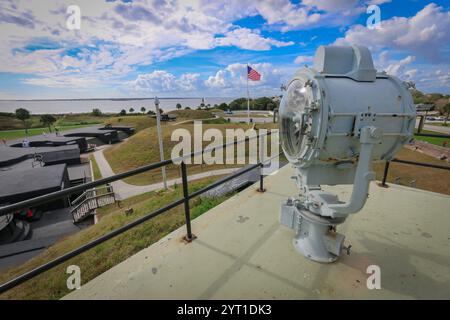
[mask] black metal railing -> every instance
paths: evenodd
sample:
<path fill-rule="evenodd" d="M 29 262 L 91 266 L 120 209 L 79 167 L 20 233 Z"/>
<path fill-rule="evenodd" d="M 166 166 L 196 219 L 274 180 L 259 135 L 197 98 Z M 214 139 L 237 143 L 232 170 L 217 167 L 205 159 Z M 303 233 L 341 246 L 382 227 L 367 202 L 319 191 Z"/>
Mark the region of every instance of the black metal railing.
<path fill-rule="evenodd" d="M 446 170 L 450 170 L 450 166 L 427 163 L 398 159 L 393 159 L 390 161 L 386 161 L 384 169 L 382 181 L 381 186 L 387 187 L 386 181 L 390 166 L 390 162 L 394 162 L 399 163 L 410 165 L 420 166 L 438 169 Z M 416 136 L 430 137 L 439 138 L 443 138 L 450 139 L 450 135 L 446 134 L 422 133 L 421 129 L 425 122 L 425 116 L 417 116 L 420 118 L 420 122 L 416 132 L 413 134 Z"/>
<path fill-rule="evenodd" d="M 189 242 L 195 239 L 195 235 L 192 233 L 189 200 L 198 196 L 222 184 L 259 167 L 261 171 L 265 163 L 273 158 L 266 159 L 255 164 L 243 168 L 197 191 L 190 193 L 188 191 L 187 167 L 184 160 L 206 152 L 247 142 L 253 139 L 258 139 L 264 136 L 271 136 L 271 131 L 266 134 L 248 137 L 242 140 L 238 140 L 218 146 L 209 147 L 193 153 L 184 156 L 147 165 L 105 178 L 72 187 L 24 201 L 2 207 L 0 207 L 0 216 L 6 215 L 19 209 L 38 205 L 58 199 L 66 197 L 79 192 L 149 171 L 154 170 L 172 164 L 180 163 L 183 192 L 183 197 L 132 222 L 110 232 L 75 249 L 51 261 L 44 264 L 0 285 L 0 294 L 28 280 L 33 278 L 46 271 L 96 246 L 170 210 L 184 203 L 184 209 L 186 224 L 186 233 L 185 240 Z M 414 165 L 446 170 L 450 170 L 450 166 L 445 166 L 398 159 L 394 159 L 386 162 L 381 186 L 387 186 L 386 181 L 389 169 L 390 162 L 396 162 L 410 165 Z M 259 191 L 264 192 L 263 174 L 260 171 Z M 441 135 L 416 133 L 416 135 L 450 138 L 448 135 Z"/>
<path fill-rule="evenodd" d="M 385 187 L 389 186 L 386 183 L 388 173 L 389 171 L 391 161 L 392 162 L 400 163 L 409 165 L 420 166 L 438 169 L 445 170 L 450 170 L 450 166 L 440 165 L 435 164 L 427 163 L 413 161 L 398 159 L 396 159 L 395 158 L 390 161 L 386 161 L 384 169 L 383 177 L 382 179 L 381 186 Z"/>
<path fill-rule="evenodd" d="M 267 133 L 235 141 L 218 146 L 214 146 L 197 151 L 180 157 L 159 162 L 147 165 L 122 173 L 65 189 L 20 202 L 0 207 L 0 216 L 6 215 L 19 209 L 30 207 L 66 197 L 79 192 L 119 180 L 145 172 L 153 170 L 172 164 L 180 164 L 183 192 L 183 197 L 167 205 L 141 217 L 133 221 L 83 245 L 61 256 L 38 267 L 16 277 L 0 285 L 0 294 L 19 285 L 27 281 L 104 242 L 123 233 L 184 203 L 186 230 L 185 240 L 189 242 L 195 239 L 191 227 L 191 220 L 189 204 L 189 200 L 198 196 L 222 184 L 257 168 L 260 168 L 260 191 L 264 190 L 263 180 L 264 178 L 262 171 L 264 165 L 273 158 L 279 156 L 281 152 L 273 157 L 263 160 L 260 158 L 258 163 L 239 169 L 235 172 L 197 191 L 190 193 L 188 191 L 187 167 L 185 163 L 185 159 L 207 152 L 236 145 L 240 143 L 245 143 L 253 139 L 259 139 L 265 136 L 272 136 L 271 131 Z"/>

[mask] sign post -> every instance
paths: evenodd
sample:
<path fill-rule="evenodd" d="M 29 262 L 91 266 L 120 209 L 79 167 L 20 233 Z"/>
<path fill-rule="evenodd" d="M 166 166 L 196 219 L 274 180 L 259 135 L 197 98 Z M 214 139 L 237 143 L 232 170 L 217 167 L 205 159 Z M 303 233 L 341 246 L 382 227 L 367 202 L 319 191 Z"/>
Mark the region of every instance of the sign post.
<path fill-rule="evenodd" d="M 159 144 L 160 160 L 162 161 L 166 160 L 164 158 L 163 145 L 161 129 L 160 118 L 159 100 L 156 96 L 154 101 L 156 112 L 157 128 L 158 140 Z M 167 191 L 167 184 L 166 169 L 164 165 L 161 169 L 162 169 L 162 174 L 164 187 Z"/>

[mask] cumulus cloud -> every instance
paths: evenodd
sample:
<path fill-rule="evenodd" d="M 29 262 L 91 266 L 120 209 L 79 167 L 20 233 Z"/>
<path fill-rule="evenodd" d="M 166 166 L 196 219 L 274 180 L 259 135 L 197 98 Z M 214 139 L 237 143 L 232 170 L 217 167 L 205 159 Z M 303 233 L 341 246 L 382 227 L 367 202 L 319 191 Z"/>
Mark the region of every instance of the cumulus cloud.
<path fill-rule="evenodd" d="M 48 79 L 48 81 L 31 80 L 26 83 L 63 84 L 69 75 L 82 74 L 86 78 L 113 81 L 140 67 L 171 59 L 196 50 L 210 49 L 220 46 L 233 46 L 250 50 L 267 50 L 273 47 L 289 46 L 293 42 L 285 42 L 262 36 L 259 31 L 236 27 L 231 22 L 207 13 L 202 7 L 200 2 L 136 0 L 132 2 L 100 2 L 88 0 L 76 1 L 81 9 L 82 19 L 81 30 L 71 31 L 66 28 L 66 8 L 74 1 L 64 0 L 54 0 L 51 6 L 43 6 L 32 0 L 18 0 L 0 2 L 0 23 L 2 23 L 2 40 L 0 44 L 0 72 L 27 73 L 35 74 L 33 79 Z M 77 81 L 67 81 L 67 87 L 71 88 Z M 45 42 L 53 46 L 41 45 Z"/>
<path fill-rule="evenodd" d="M 134 90 L 138 92 L 153 93 L 175 93 L 186 92 L 195 93 L 202 88 L 202 82 L 198 73 L 189 73 L 183 74 L 178 78 L 171 73 L 164 70 L 157 70 L 150 73 L 144 74 L 140 74 L 135 80 L 128 83 L 129 86 Z"/>
<path fill-rule="evenodd" d="M 397 77 L 404 81 L 413 81 L 418 89 L 427 92 L 431 91 L 440 92 L 448 92 L 450 85 L 450 68 L 445 64 L 438 64 L 432 65 L 428 64 L 417 64 L 416 57 L 411 55 L 399 59 L 397 58 L 392 58 L 389 51 L 384 51 L 375 56 L 374 62 L 377 69 L 386 71 L 389 74 Z"/>
<path fill-rule="evenodd" d="M 439 62 L 448 58 L 448 43 L 450 43 L 450 12 L 435 4 L 431 3 L 426 6 L 415 15 L 409 18 L 401 17 L 394 17 L 390 19 L 381 21 L 381 27 L 371 30 L 361 25 L 357 25 L 350 28 L 346 33 L 344 37 L 336 40 L 335 44 L 341 45 L 354 44 L 359 44 L 369 46 L 377 50 L 388 48 L 395 50 L 404 51 L 432 62 Z"/>
<path fill-rule="evenodd" d="M 201 0 L 201 5 L 204 11 L 213 16 L 223 19 L 231 20 L 237 20 L 249 16 L 261 15 L 268 25 L 279 27 L 283 31 L 287 31 L 299 29 L 312 28 L 324 25 L 345 26 L 352 22 L 358 15 L 364 12 L 369 4 L 382 4 L 391 0 L 304 0 L 300 1 L 278 0 L 235 0 L 219 1 Z"/>
<path fill-rule="evenodd" d="M 208 76 L 203 76 L 197 73 L 185 73 L 178 76 L 164 70 L 157 70 L 150 73 L 138 75 L 136 79 L 127 84 L 133 91 L 149 94 L 182 94 L 186 96 L 194 96 L 200 92 L 207 93 L 212 96 L 234 96 L 244 94 L 247 82 L 246 76 L 247 64 L 234 63 L 218 70 L 214 75 Z M 269 63 L 256 63 L 251 66 L 261 74 L 261 80 L 256 82 L 249 81 L 252 95 L 260 95 L 275 94 L 278 92 L 284 76 L 292 74 L 292 72 L 285 72 L 275 67 Z"/>
<path fill-rule="evenodd" d="M 78 0 L 82 15 L 81 30 L 71 31 L 66 28 L 67 6 L 74 4 L 72 0 L 54 0 L 51 5 L 44 5 L 34 0 L 2 0 L 0 4 L 0 18 L 2 38 L 0 42 L 0 72 L 33 74 L 22 81 L 27 84 L 64 88 L 79 88 L 120 85 L 125 77 L 137 76 L 129 85 L 138 90 L 177 90 L 181 92 L 192 92 L 196 90 L 218 90 L 222 92 L 238 90 L 245 81 L 244 65 L 229 64 L 230 60 L 222 63 L 226 65 L 209 77 L 195 73 L 187 73 L 177 76 L 166 71 L 146 73 L 136 76 L 141 68 L 182 56 L 194 51 L 233 46 L 245 50 L 262 51 L 294 45 L 292 41 L 286 41 L 271 31 L 276 30 L 287 31 L 324 26 L 346 26 L 364 12 L 368 4 L 384 4 L 391 0 L 302 0 L 298 1 L 280 0 L 227 0 L 155 1 L 151 0 L 107 1 Z M 400 53 L 395 61 L 386 55 L 383 68 L 404 77 L 434 79 L 441 82 L 446 80 L 448 65 L 444 63 L 448 50 L 450 22 L 449 12 L 434 4 L 430 4 L 409 19 L 397 17 L 382 21 L 382 29 L 369 30 L 362 25 L 352 26 L 336 44 L 357 43 L 370 46 L 377 52 L 392 49 Z M 264 76 L 260 83 L 250 83 L 255 90 L 279 88 L 281 80 L 281 72 L 279 67 L 260 65 L 254 67 Z M 236 24 L 239 19 L 260 15 L 264 21 L 264 31 L 242 27 Z M 416 62 L 424 60 L 441 63 L 442 75 L 436 75 L 434 69 L 423 73 Z M 311 63 L 312 57 L 300 56 L 295 59 L 295 63 Z M 403 60 L 409 56 L 416 57 L 416 61 Z M 156 79 L 162 79 L 162 83 L 157 83 Z"/>
<path fill-rule="evenodd" d="M 385 70 L 388 74 L 395 76 L 400 76 L 405 73 L 405 67 L 415 61 L 415 57 L 413 56 L 407 56 L 407 57 L 399 61 L 389 64 Z"/>
<path fill-rule="evenodd" d="M 217 46 L 235 46 L 243 49 L 252 50 L 269 50 L 273 47 L 280 47 L 289 46 L 295 43 L 291 41 L 287 42 L 280 41 L 273 39 L 269 38 L 265 38 L 261 36 L 259 30 L 251 30 L 247 28 L 238 28 L 231 31 L 227 32 L 225 36 L 216 39 Z"/>
<path fill-rule="evenodd" d="M 309 63 L 313 62 L 314 58 L 313 56 L 308 56 L 300 55 L 302 56 L 297 56 L 295 60 L 294 59 L 294 63 L 298 64 L 302 64 Z"/>
<path fill-rule="evenodd" d="M 217 71 L 214 75 L 210 76 L 205 80 L 204 85 L 208 88 L 216 90 L 222 93 L 234 93 L 236 96 L 236 92 L 242 93 L 246 86 L 247 80 L 247 64 L 235 63 L 229 65 L 226 67 Z M 258 93 L 263 94 L 263 92 L 269 92 L 273 93 L 277 91 L 283 81 L 285 76 L 292 74 L 292 70 L 288 72 L 283 71 L 275 67 L 269 63 L 258 63 L 250 65 L 261 74 L 261 80 L 256 82 L 254 81 L 249 81 L 248 83 L 254 93 Z"/>

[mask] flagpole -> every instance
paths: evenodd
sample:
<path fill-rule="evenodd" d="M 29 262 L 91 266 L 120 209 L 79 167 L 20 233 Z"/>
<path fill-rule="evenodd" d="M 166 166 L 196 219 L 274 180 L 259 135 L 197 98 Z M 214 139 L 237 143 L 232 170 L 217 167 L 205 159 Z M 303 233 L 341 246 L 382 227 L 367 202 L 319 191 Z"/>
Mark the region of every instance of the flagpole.
<path fill-rule="evenodd" d="M 250 115 L 249 98 L 249 94 L 248 77 L 249 79 L 248 72 L 248 66 L 249 66 L 247 62 L 246 74 L 247 82 L 247 121 L 249 125 L 250 123 Z"/>

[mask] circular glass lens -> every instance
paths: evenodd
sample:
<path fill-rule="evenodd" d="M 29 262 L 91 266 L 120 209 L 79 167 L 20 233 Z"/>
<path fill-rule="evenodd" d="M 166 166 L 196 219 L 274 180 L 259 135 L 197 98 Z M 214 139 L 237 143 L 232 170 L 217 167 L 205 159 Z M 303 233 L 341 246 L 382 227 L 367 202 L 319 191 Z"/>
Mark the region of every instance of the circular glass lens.
<path fill-rule="evenodd" d="M 304 138 L 307 127 L 308 129 L 307 119 L 305 116 L 305 109 L 309 103 L 304 85 L 300 80 L 294 80 L 289 86 L 280 103 L 279 118 L 282 145 L 283 149 L 287 156 L 293 160 L 298 158 L 303 150 L 306 138 Z"/>

